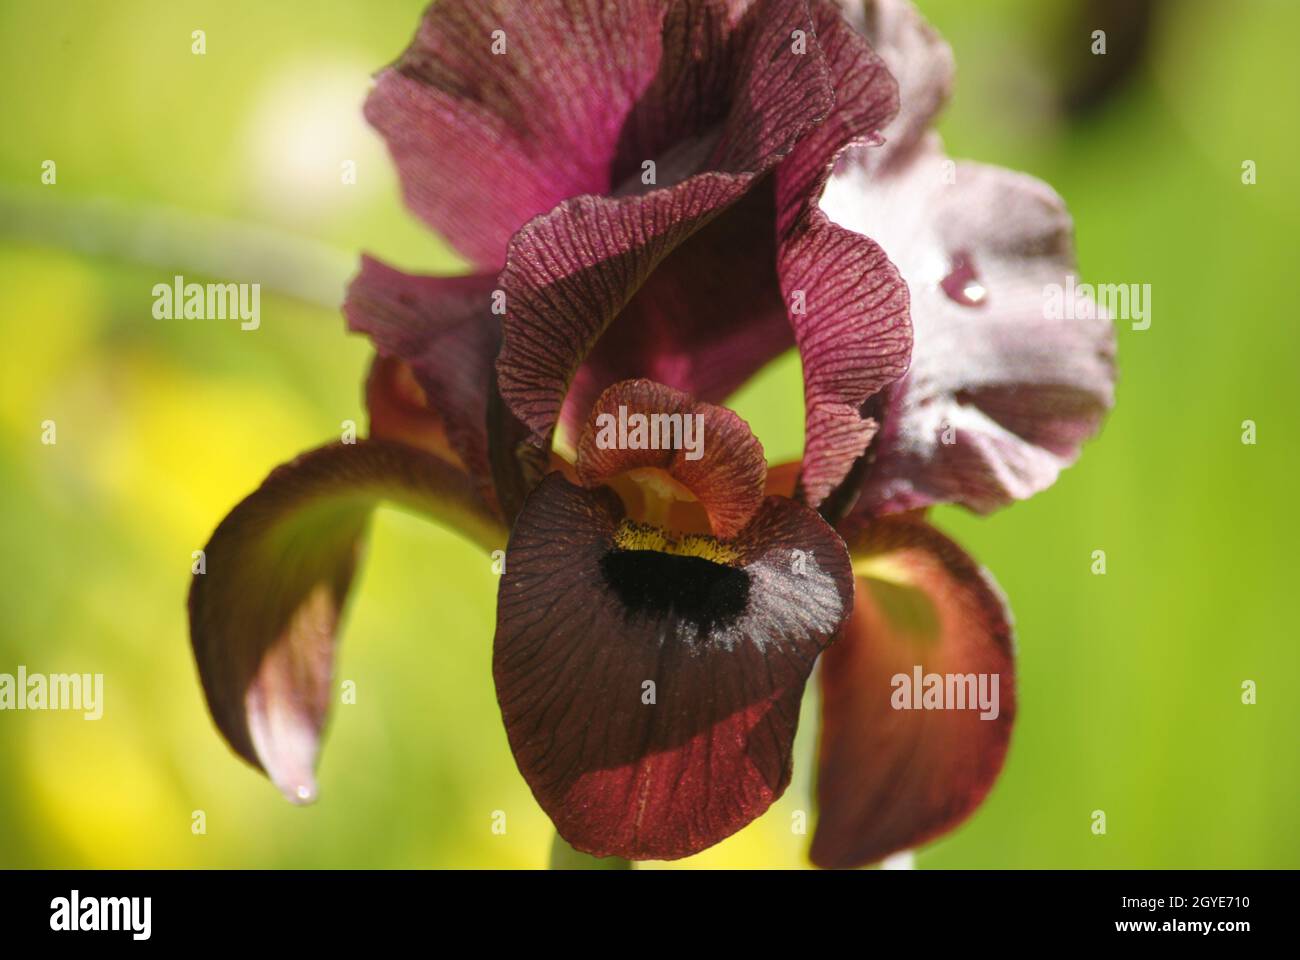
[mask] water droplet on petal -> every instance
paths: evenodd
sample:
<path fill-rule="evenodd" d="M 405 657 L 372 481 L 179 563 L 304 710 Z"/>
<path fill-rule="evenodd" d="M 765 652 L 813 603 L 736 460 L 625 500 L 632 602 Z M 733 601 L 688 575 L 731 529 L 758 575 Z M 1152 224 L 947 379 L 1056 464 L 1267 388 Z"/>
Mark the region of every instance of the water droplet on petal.
<path fill-rule="evenodd" d="M 941 282 L 941 286 L 949 298 L 958 304 L 971 307 L 982 306 L 987 299 L 987 290 L 978 278 L 970 255 L 964 252 L 959 252 L 953 256 L 951 269 Z"/>

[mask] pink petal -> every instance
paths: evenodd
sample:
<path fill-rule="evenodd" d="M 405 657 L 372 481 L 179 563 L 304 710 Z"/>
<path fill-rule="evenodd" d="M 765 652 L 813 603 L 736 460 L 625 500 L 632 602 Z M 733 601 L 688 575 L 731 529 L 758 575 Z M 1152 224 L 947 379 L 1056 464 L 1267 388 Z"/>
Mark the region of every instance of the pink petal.
<path fill-rule="evenodd" d="M 625 119 L 655 78 L 662 54 L 660 34 L 667 3 L 662 0 L 526 0 L 442 0 L 430 6 L 410 47 L 379 79 L 366 105 L 366 116 L 386 140 L 399 171 L 407 204 L 476 266 L 493 271 L 501 265 L 509 239 L 526 221 L 571 196 L 609 192 Z M 494 53 L 494 41 L 504 41 L 504 52 Z"/>
<path fill-rule="evenodd" d="M 891 391 L 858 509 L 876 513 L 956 501 L 982 513 L 1047 488 L 1075 458 L 1114 401 L 1114 332 L 1105 315 L 1051 320 L 1045 307 L 1052 285 L 1065 287 L 1074 267 L 1071 221 L 1060 198 L 1046 184 L 1024 175 L 973 163 L 950 166 L 933 134 L 914 150 L 909 163 L 888 174 L 852 164 L 833 176 L 822 205 L 838 224 L 870 232 L 899 266 L 910 289 L 914 341 L 911 370 Z"/>

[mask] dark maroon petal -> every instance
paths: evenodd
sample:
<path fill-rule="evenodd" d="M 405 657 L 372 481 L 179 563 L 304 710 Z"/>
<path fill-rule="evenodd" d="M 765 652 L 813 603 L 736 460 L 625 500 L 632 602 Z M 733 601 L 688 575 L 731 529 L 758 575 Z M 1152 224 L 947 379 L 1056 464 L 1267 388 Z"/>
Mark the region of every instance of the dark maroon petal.
<path fill-rule="evenodd" d="M 576 373 L 563 406 L 562 425 L 570 441 L 580 432 L 594 399 L 613 382 L 643 377 L 679 388 L 706 402 L 721 403 L 747 381 L 765 363 L 795 345 L 777 277 L 774 193 L 771 178 L 765 178 L 732 206 L 674 249 L 653 271 L 595 343 Z"/>
<path fill-rule="evenodd" d="M 899 112 L 899 88 L 891 71 L 863 37 L 849 26 L 831 0 L 814 0 L 811 8 L 819 45 L 826 62 L 834 92 L 834 106 L 827 116 L 802 139 L 781 164 L 777 176 L 777 197 L 780 231 L 785 234 L 813 209 L 839 155 L 850 145 L 876 147 L 881 141 L 880 133 Z"/>
<path fill-rule="evenodd" d="M 662 57 L 661 28 L 667 3 L 662 0 L 442 0 L 430 6 L 410 47 L 394 65 L 382 73 L 366 105 L 366 118 L 384 136 L 399 171 L 407 204 L 480 269 L 496 269 L 501 265 L 509 239 L 524 222 L 571 196 L 608 192 L 625 118 L 653 81 Z M 503 31 L 504 53 L 493 53 L 494 32 Z"/>
<path fill-rule="evenodd" d="M 500 342 L 500 318 L 492 313 L 493 276 L 436 277 L 407 275 L 367 256 L 362 258 L 362 269 L 349 288 L 344 308 L 351 330 L 369 335 L 381 356 L 398 360 L 410 371 L 423 394 L 426 411 L 438 420 L 456 460 L 470 473 L 488 503 L 493 503 L 487 415 L 495 358 Z M 368 392 L 371 399 L 372 433 L 410 441 L 420 425 L 419 398 L 403 383 L 404 371 L 390 364 L 376 366 Z"/>
<path fill-rule="evenodd" d="M 715 391 L 731 387 L 790 341 L 777 322 L 783 307 L 765 264 L 775 263 L 775 243 L 766 217 L 774 202 L 770 193 L 739 202 L 831 107 L 833 100 L 826 59 L 817 43 L 806 1 L 762 0 L 728 33 L 704 4 L 676 4 L 664 25 L 666 71 L 652 89 L 656 117 L 679 118 L 668 135 L 661 122 L 637 121 L 629 154 L 664 160 L 656 186 L 645 193 L 637 180 L 615 196 L 581 196 L 530 222 L 514 237 L 500 283 L 509 298 L 499 365 L 502 396 L 541 443 L 550 437 L 575 374 L 616 316 L 621 328 L 613 345 L 578 382 L 588 403 L 613 380 L 641 375 L 693 392 L 699 376 L 705 399 L 720 399 Z M 718 224 L 711 238 L 706 229 L 736 204 L 737 224 Z M 693 357 L 688 331 L 695 331 L 710 348 Z M 796 54 L 792 35 L 801 30 L 809 40 L 806 52 Z M 747 323 L 757 330 L 752 345 L 736 340 Z M 573 424 L 586 419 L 579 408 L 568 418 Z M 654 348 L 634 358 L 631 347 Z"/>
<path fill-rule="evenodd" d="M 805 412 L 805 443 L 800 480 L 801 499 L 815 507 L 844 479 L 875 433 L 875 423 L 859 415 L 863 402 L 906 372 L 911 348 L 907 287 L 879 247 L 867 238 L 829 222 L 819 210 L 814 212 L 782 247 L 780 269 L 783 288 L 791 299 L 801 292 L 808 312 L 794 320 L 804 374 Z"/>
<path fill-rule="evenodd" d="M 567 202 L 550 215 L 535 220 L 516 236 L 501 282 L 509 299 L 498 372 L 503 397 L 541 444 L 552 433 L 573 374 L 603 329 L 622 308 L 664 257 L 746 189 L 746 181 L 727 175 L 701 175 L 680 186 L 639 197 L 612 200 L 590 196 Z"/>
<path fill-rule="evenodd" d="M 859 415 L 865 401 L 906 372 L 911 346 L 907 289 L 894 266 L 872 240 L 831 224 L 816 204 L 837 157 L 850 143 L 878 143 L 878 132 L 898 110 L 898 92 L 893 79 L 860 35 L 847 26 L 832 3 L 813 4 L 819 39 L 828 61 L 836 93 L 836 106 L 827 119 L 802 140 L 775 173 L 780 242 L 777 263 L 782 290 L 801 355 L 805 395 L 805 447 L 799 488 L 804 501 L 815 508 L 843 479 L 874 436 L 876 423 Z"/>
<path fill-rule="evenodd" d="M 619 382 L 605 391 L 593 406 L 588 424 L 579 441 L 576 465 L 579 478 L 588 488 L 604 484 L 622 473 L 648 468 L 661 470 L 698 500 L 707 512 L 713 534 L 721 539 L 735 536 L 751 519 L 763 501 L 766 463 L 762 447 L 743 420 L 729 409 L 696 401 L 686 393 L 645 380 Z M 635 415 L 648 418 L 644 439 L 635 437 L 625 426 Z M 634 449 L 623 444 L 624 438 L 656 446 Z M 662 418 L 667 429 L 655 428 L 656 418 Z"/>
<path fill-rule="evenodd" d="M 854 159 L 866 163 L 876 170 L 884 171 L 907 161 L 913 147 L 917 145 L 949 98 L 954 74 L 954 63 L 950 47 L 917 11 L 909 0 L 838 0 L 848 22 L 864 35 L 898 83 L 900 106 L 898 114 L 883 130 L 884 144 L 874 149 L 854 153 Z"/>
<path fill-rule="evenodd" d="M 209 708 L 221 733 L 240 756 L 265 772 L 290 800 L 304 803 L 315 796 L 314 770 L 321 732 L 328 710 L 337 627 L 370 513 L 380 498 L 425 513 L 489 549 L 500 547 L 506 533 L 483 507 L 466 476 L 433 454 L 399 443 L 373 440 L 318 448 L 278 468 L 222 521 L 205 548 L 205 572 L 194 575 L 189 598 L 190 636 Z"/>
<path fill-rule="evenodd" d="M 512 524 L 528 493 L 550 469 L 560 468 L 566 461 L 556 452 L 537 446 L 532 442 L 530 429 L 518 420 L 500 394 L 495 368 L 492 373 L 492 387 L 487 403 L 488 447 L 494 497 L 499 513 L 508 526 Z"/>
<path fill-rule="evenodd" d="M 853 600 L 848 560 L 839 537 L 810 510 L 785 498 L 769 497 L 748 527 L 732 542 L 693 537 L 674 543 L 656 530 L 623 523 L 622 506 L 609 490 L 588 491 L 553 473 L 531 494 L 512 531 L 499 598 L 493 673 L 509 741 L 523 776 L 564 839 L 584 853 L 633 859 L 673 859 L 697 852 L 735 832 L 767 809 L 788 785 L 799 701 L 814 660 L 847 615 Z"/>
<path fill-rule="evenodd" d="M 991 578 L 954 543 L 916 517 L 898 516 L 870 522 L 851 522 L 843 527 L 858 585 L 853 616 L 824 658 L 820 671 L 823 699 L 817 790 L 819 814 L 810 857 L 819 867 L 834 868 L 861 866 L 924 843 L 952 829 L 977 809 L 1002 768 L 1016 712 L 1011 624 L 1002 595 Z M 974 687 L 963 681 L 960 697 L 930 701 L 951 709 L 910 709 L 925 702 L 926 680 L 914 690 L 917 666 L 927 676 L 973 677 Z M 979 706 L 981 676 L 985 708 Z"/>
<path fill-rule="evenodd" d="M 888 176 L 852 166 L 834 175 L 822 204 L 837 224 L 870 231 L 899 266 L 910 288 L 914 345 L 910 372 L 891 390 L 859 509 L 878 514 L 954 500 L 982 513 L 1045 488 L 1077 457 L 1081 444 L 1095 432 L 1114 399 L 1114 332 L 1106 316 L 1051 319 L 1046 295 L 1054 288 L 1064 291 L 1074 270 L 1072 223 L 1061 199 L 1046 185 L 1025 175 L 976 164 L 950 165 L 933 135 L 914 151 L 910 162 Z"/>

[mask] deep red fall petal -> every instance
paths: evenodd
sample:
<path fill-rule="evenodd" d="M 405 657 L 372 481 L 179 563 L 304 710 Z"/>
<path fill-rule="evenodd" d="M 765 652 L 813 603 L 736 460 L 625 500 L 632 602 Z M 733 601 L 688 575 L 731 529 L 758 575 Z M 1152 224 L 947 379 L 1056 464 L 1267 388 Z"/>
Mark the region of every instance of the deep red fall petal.
<path fill-rule="evenodd" d="M 188 600 L 191 641 L 209 708 L 220 732 L 239 755 L 265 772 L 290 801 L 305 802 L 315 797 L 314 767 L 328 709 L 337 629 L 368 519 L 376 502 L 383 498 L 426 514 L 488 548 L 500 547 L 506 533 L 483 507 L 467 477 L 433 454 L 395 442 L 371 440 L 320 447 L 276 469 L 220 523 L 204 550 L 205 571 L 194 575 Z"/>
<path fill-rule="evenodd" d="M 579 477 L 588 488 L 604 484 L 620 474 L 647 468 L 659 469 L 696 498 L 707 512 L 714 536 L 732 538 L 748 523 L 763 502 L 766 463 L 762 447 L 743 420 L 729 409 L 697 401 L 683 392 L 643 379 L 614 384 L 597 399 L 578 446 L 576 466 Z"/>
<path fill-rule="evenodd" d="M 824 656 L 819 673 L 823 697 L 817 792 L 819 814 L 811 851 L 812 862 L 827 869 L 862 866 L 926 842 L 955 827 L 979 806 L 1003 766 L 1016 710 L 1012 630 L 1005 602 L 993 579 L 949 539 L 912 514 L 872 521 L 850 521 L 841 527 L 852 558 L 857 587 L 853 617 Z M 962 681 L 962 698 L 932 700 L 948 709 L 921 709 L 929 675 L 974 678 L 973 687 Z M 914 682 L 918 666 L 923 679 L 919 689 Z"/>
<path fill-rule="evenodd" d="M 499 597 L 493 673 L 510 745 L 533 794 L 569 844 L 589 854 L 634 859 L 674 859 L 697 852 L 730 835 L 766 810 L 789 783 L 792 746 L 802 691 L 816 657 L 846 617 L 852 602 L 851 576 L 841 540 L 810 510 L 786 498 L 768 498 L 750 524 L 731 542 L 697 538 L 675 542 L 654 530 L 624 523 L 620 501 L 607 489 L 588 491 L 553 473 L 531 494 L 512 531 Z"/>

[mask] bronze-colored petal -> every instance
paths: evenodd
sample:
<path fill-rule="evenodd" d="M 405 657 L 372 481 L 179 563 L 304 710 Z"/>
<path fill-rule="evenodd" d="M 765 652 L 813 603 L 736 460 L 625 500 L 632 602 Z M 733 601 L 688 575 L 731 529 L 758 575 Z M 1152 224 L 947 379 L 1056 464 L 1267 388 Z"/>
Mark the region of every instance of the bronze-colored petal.
<path fill-rule="evenodd" d="M 201 680 L 215 724 L 237 754 L 263 771 L 294 802 L 309 802 L 316 794 L 314 769 L 331 696 L 331 681 L 338 626 L 368 519 L 376 503 L 382 499 L 424 513 L 489 549 L 500 547 L 506 533 L 481 503 L 468 477 L 429 452 L 391 441 L 370 440 L 317 448 L 276 469 L 220 523 L 205 549 L 205 572 L 194 575 L 189 597 L 190 634 Z"/>
<path fill-rule="evenodd" d="M 853 617 L 823 658 L 820 674 L 823 696 L 817 791 L 819 814 L 811 852 L 814 864 L 830 868 L 862 866 L 931 840 L 959 824 L 979 806 L 1003 766 L 1016 711 L 1011 620 L 1002 595 L 993 580 L 952 541 L 910 513 L 871 522 L 849 521 L 841 526 L 852 557 L 857 589 Z M 939 695 L 930 679 L 939 676 L 944 687 Z"/>

